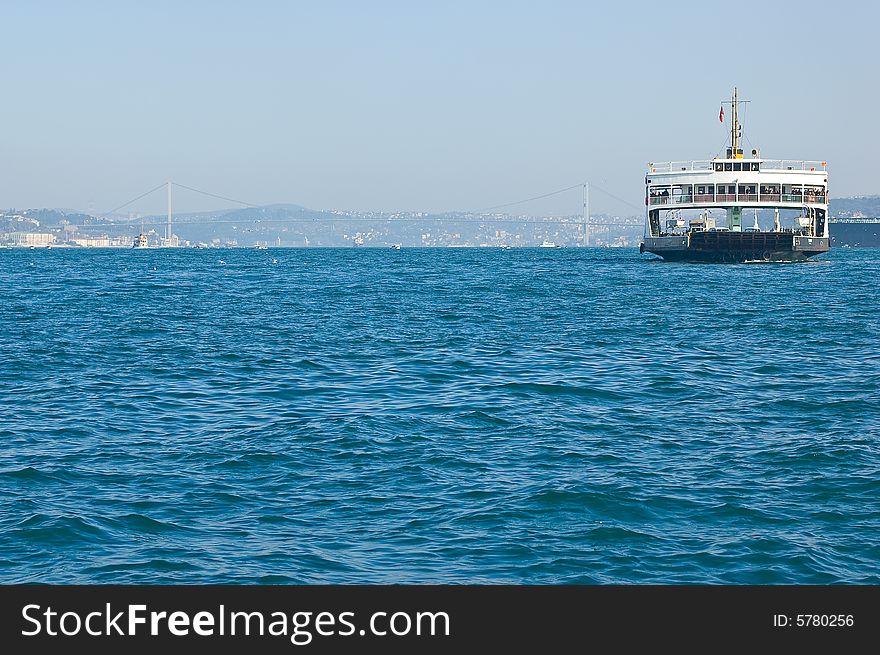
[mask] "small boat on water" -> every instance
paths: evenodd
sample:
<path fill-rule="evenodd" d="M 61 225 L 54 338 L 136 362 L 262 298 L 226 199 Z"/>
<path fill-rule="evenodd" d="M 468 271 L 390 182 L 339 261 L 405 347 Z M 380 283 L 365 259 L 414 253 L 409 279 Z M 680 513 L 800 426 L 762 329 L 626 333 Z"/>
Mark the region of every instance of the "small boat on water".
<path fill-rule="evenodd" d="M 556 248 L 561 247 L 553 241 L 545 240 L 540 244 L 540 247 L 545 248 Z"/>
<path fill-rule="evenodd" d="M 391 249 L 396 250 L 400 250 L 401 248 L 401 243 L 391 244 Z"/>
<path fill-rule="evenodd" d="M 132 248 L 136 249 L 145 248 L 149 247 L 147 236 L 143 233 L 141 233 L 134 238 Z"/>

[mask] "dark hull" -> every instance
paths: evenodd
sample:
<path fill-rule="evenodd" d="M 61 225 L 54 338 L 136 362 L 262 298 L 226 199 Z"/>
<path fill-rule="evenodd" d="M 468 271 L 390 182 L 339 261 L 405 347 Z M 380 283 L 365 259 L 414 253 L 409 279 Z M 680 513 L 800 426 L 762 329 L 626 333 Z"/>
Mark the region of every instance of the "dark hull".
<path fill-rule="evenodd" d="M 759 262 L 778 263 L 801 262 L 818 253 L 802 253 L 787 251 L 762 251 L 761 253 L 730 251 L 696 251 L 686 252 L 675 252 L 653 253 L 660 255 L 665 261 L 676 262 L 709 263 L 748 263 Z"/>
<path fill-rule="evenodd" d="M 781 262 L 801 262 L 828 251 L 829 245 L 827 238 L 810 237 L 786 233 L 764 232 L 694 232 L 686 235 L 652 238 L 648 238 L 640 248 L 640 252 L 649 252 L 661 256 L 665 261 L 710 263 Z"/>

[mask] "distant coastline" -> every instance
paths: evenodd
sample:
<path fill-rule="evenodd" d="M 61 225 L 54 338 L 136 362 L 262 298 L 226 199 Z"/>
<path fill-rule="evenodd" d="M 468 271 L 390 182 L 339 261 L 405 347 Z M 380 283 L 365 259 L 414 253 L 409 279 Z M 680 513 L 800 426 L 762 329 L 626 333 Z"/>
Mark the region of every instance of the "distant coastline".
<path fill-rule="evenodd" d="M 578 215 L 539 216 L 526 214 L 454 212 L 433 214 L 422 212 L 366 212 L 310 209 L 297 205 L 284 204 L 176 215 L 171 238 L 163 237 L 166 219 L 164 215 L 139 216 L 133 215 L 102 217 L 74 210 L 56 209 L 10 209 L 0 212 L 0 247 L 130 248 L 143 227 L 151 247 L 191 247 L 195 248 L 248 247 L 391 247 L 399 243 L 404 247 L 535 247 L 546 241 L 565 247 L 636 247 L 642 234 L 644 217 L 591 214 L 585 240 L 583 217 Z M 832 199 L 832 245 L 840 247 L 880 247 L 880 195 Z"/>

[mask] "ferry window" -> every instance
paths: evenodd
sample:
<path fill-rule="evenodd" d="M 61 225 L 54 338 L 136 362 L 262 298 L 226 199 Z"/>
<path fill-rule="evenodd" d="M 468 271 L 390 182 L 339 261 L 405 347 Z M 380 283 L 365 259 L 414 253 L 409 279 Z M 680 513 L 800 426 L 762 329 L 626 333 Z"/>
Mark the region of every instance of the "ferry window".
<path fill-rule="evenodd" d="M 705 187 L 703 186 L 698 186 L 697 194 L 705 194 Z"/>
<path fill-rule="evenodd" d="M 731 171 L 732 169 L 732 165 L 730 162 L 726 162 L 724 165 L 725 172 L 726 171 Z"/>
<path fill-rule="evenodd" d="M 757 162 L 752 162 L 751 165 L 751 170 L 754 171 L 759 171 L 759 163 Z"/>
<path fill-rule="evenodd" d="M 733 166 L 733 170 L 736 171 L 740 171 L 741 169 L 741 164 L 739 163 L 734 163 Z"/>
<path fill-rule="evenodd" d="M 715 167 L 715 171 L 720 172 L 723 170 L 723 166 L 722 163 L 716 163 L 714 169 Z"/>

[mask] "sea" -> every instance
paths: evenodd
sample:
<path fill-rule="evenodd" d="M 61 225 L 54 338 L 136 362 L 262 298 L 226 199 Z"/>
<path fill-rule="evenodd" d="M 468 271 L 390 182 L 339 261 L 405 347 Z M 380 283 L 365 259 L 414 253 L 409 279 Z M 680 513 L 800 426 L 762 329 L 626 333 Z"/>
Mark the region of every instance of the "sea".
<path fill-rule="evenodd" d="M 628 249 L 572 248 L 496 249 L 119 249 L 0 249 L 0 583 L 297 583 L 734 584 L 880 583 L 880 249 L 837 249 L 806 264 L 670 265 Z"/>

